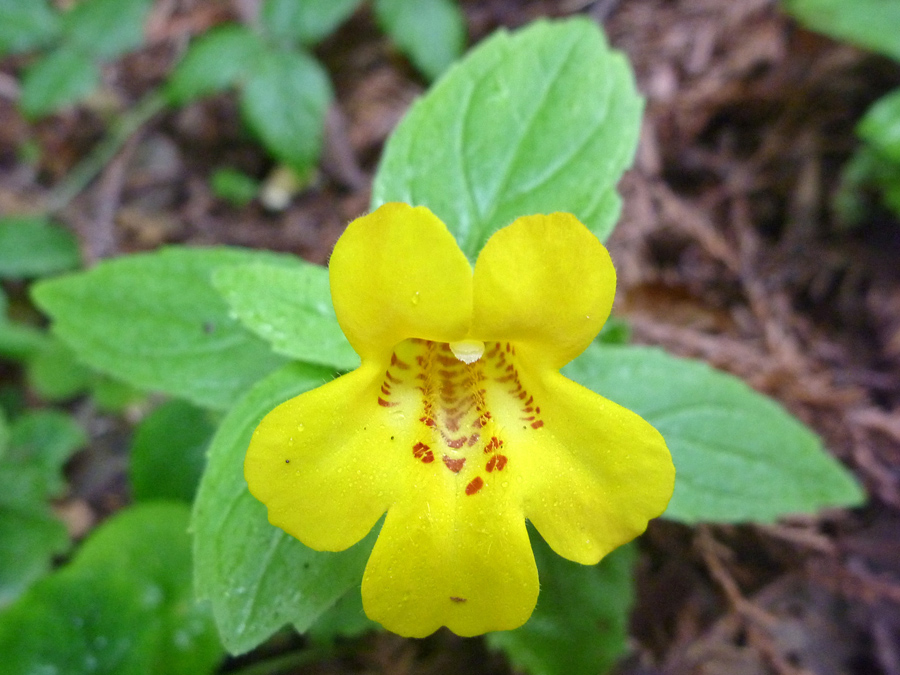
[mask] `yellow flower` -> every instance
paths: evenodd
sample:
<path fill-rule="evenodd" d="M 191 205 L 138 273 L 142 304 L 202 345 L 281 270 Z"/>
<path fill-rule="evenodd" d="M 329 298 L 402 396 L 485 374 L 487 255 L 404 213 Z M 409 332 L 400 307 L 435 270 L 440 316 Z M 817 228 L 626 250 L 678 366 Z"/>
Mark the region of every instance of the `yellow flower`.
<path fill-rule="evenodd" d="M 269 521 L 315 550 L 340 551 L 358 542 L 388 512 L 362 579 L 362 596 L 366 615 L 400 635 L 422 637 L 445 625 L 463 637 L 519 627 L 532 614 L 538 595 L 538 576 L 525 523 L 528 518 L 557 554 L 582 564 L 595 564 L 610 551 L 640 534 L 664 509 L 673 490 L 674 468 L 662 436 L 639 416 L 565 378 L 557 371 L 591 344 L 611 310 L 616 276 L 606 248 L 572 215 L 563 213 L 523 217 L 492 235 L 472 268 L 443 223 L 427 209 L 392 203 L 352 222 L 336 245 L 330 263 L 331 290 L 338 321 L 361 360 L 360 368 L 279 406 L 265 417 L 253 435 L 244 470 L 252 494 L 268 506 Z"/>

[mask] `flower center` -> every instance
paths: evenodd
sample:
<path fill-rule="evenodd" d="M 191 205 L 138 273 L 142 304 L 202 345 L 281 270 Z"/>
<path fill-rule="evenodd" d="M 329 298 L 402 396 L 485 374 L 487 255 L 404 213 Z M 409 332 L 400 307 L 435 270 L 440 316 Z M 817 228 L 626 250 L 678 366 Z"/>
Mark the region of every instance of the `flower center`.
<path fill-rule="evenodd" d="M 442 467 L 459 478 L 466 495 L 475 495 L 507 469 L 509 458 L 506 453 L 508 430 L 518 424 L 528 432 L 535 432 L 543 426 L 540 409 L 524 384 L 517 365 L 515 347 L 509 343 L 464 341 L 447 344 L 411 338 L 399 344 L 394 351 L 377 399 L 378 404 L 415 420 L 410 459 L 418 463 Z"/>

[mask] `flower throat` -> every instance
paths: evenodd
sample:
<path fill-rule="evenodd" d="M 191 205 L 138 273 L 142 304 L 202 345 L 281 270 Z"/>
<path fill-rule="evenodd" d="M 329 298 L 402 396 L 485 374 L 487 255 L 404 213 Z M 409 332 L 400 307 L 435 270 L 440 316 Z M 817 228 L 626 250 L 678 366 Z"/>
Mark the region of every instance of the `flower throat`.
<path fill-rule="evenodd" d="M 490 484 L 490 478 L 504 475 L 509 463 L 506 447 L 509 433 L 517 425 L 527 432 L 535 432 L 543 426 L 540 409 L 523 382 L 516 363 L 516 349 L 509 343 L 492 342 L 485 345 L 472 341 L 449 344 L 411 338 L 396 346 L 377 397 L 377 404 L 417 420 L 410 449 L 410 459 L 421 464 L 439 466 L 460 478 L 466 495 L 473 496 Z"/>

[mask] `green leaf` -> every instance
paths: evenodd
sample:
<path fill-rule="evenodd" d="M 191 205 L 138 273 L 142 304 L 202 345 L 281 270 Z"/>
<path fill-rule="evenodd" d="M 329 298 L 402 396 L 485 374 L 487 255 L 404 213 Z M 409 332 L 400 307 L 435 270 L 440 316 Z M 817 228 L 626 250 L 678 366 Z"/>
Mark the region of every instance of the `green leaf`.
<path fill-rule="evenodd" d="M 215 170 L 210 179 L 210 184 L 213 194 L 217 197 L 224 200 L 237 207 L 245 206 L 254 199 L 259 191 L 259 181 L 236 169 L 223 168 Z"/>
<path fill-rule="evenodd" d="M 4 455 L 0 446 L 0 540 L 3 544 L 0 548 L 0 606 L 7 604 L 48 571 L 53 556 L 67 550 L 69 539 L 64 525 L 51 515 L 47 502 L 49 497 L 61 493 L 64 484 L 60 473 L 63 465 L 73 452 L 85 444 L 85 433 L 69 416 L 55 410 L 28 411 L 16 420 L 8 432 L 8 449 Z"/>
<path fill-rule="evenodd" d="M 774 401 L 750 389 L 743 381 L 709 367 L 703 362 L 677 358 L 654 348 L 601 346 L 595 344 L 563 370 L 565 375 L 642 416 L 660 431 L 669 446 L 677 472 L 674 493 L 665 516 L 682 522 L 769 522 L 791 513 L 812 513 L 824 507 L 858 506 L 866 497 L 853 476 L 825 451 L 820 439 Z"/>
<path fill-rule="evenodd" d="M 375 0 L 374 9 L 380 25 L 404 53 L 408 55 L 413 64 L 430 80 L 434 80 L 462 54 L 465 45 L 466 33 L 465 18 L 454 0 Z"/>
<path fill-rule="evenodd" d="M 46 347 L 48 340 L 47 336 L 40 330 L 28 325 L 10 321 L 5 321 L 0 318 L 0 357 L 18 361 L 26 361 L 31 358 L 42 349 Z"/>
<path fill-rule="evenodd" d="M 630 340 L 631 336 L 631 327 L 624 319 L 614 316 L 610 316 L 604 324 L 599 334 L 595 339 L 596 341 L 604 344 L 619 345 L 627 344 Z"/>
<path fill-rule="evenodd" d="M 52 41 L 59 33 L 59 16 L 51 8 L 46 0 L 3 0 L 0 4 L 0 57 L 6 54 L 31 50 L 45 45 Z"/>
<path fill-rule="evenodd" d="M 0 541 L 4 542 L 0 549 L 0 609 L 14 600 L 49 570 L 53 556 L 65 552 L 70 542 L 65 526 L 50 514 L 46 503 L 33 501 L 19 502 L 0 496 Z M 0 490 L 7 491 L 12 487 L 20 486 L 24 483 L 38 484 L 41 480 L 38 468 L 0 462 Z M 4 615 L 0 614 L 0 624 Z"/>
<path fill-rule="evenodd" d="M 165 87 L 166 97 L 172 105 L 183 105 L 201 97 L 224 90 L 239 83 L 251 70 L 254 62 L 263 51 L 264 46 L 258 35 L 246 27 L 238 25 L 225 25 L 211 30 L 192 41 L 184 56 L 174 69 Z"/>
<path fill-rule="evenodd" d="M 80 52 L 66 47 L 61 47 L 36 62 L 25 71 L 22 82 L 21 109 L 27 117 L 34 119 L 51 114 L 71 104 L 77 103 L 93 91 L 100 84 L 100 71 L 91 58 Z"/>
<path fill-rule="evenodd" d="M 307 53 L 292 51 L 270 51 L 264 53 L 257 59 L 242 91 L 240 101 L 242 114 L 249 127 L 258 137 L 271 155 L 302 174 L 317 164 L 321 152 L 325 114 L 333 96 L 327 74 L 319 63 Z"/>
<path fill-rule="evenodd" d="M 71 232 L 61 227 L 48 222 L 43 216 L 21 216 L 8 216 L 0 218 L 0 278 L 30 278 L 50 275 L 70 270 L 80 266 L 81 258 L 77 240 Z"/>
<path fill-rule="evenodd" d="M 82 53 L 106 60 L 112 59 L 141 46 L 144 40 L 144 26 L 154 0 L 83 0 L 63 16 L 63 31 L 65 41 Z"/>
<path fill-rule="evenodd" d="M 161 391 L 205 407 L 224 410 L 253 384 L 285 361 L 270 352 L 269 347 L 230 318 L 228 307 L 209 282 L 213 272 L 219 267 L 256 261 L 281 261 L 276 254 L 238 249 L 216 248 L 205 249 L 167 248 L 154 253 L 129 256 L 101 263 L 91 270 L 35 284 L 32 294 L 37 305 L 53 319 L 52 331 L 72 349 L 83 363 L 142 389 Z"/>
<path fill-rule="evenodd" d="M 26 377 L 31 388 L 43 399 L 50 402 L 65 401 L 85 392 L 90 386 L 94 378 L 94 373 L 78 361 L 74 352 L 60 340 L 53 337 L 45 337 L 43 345 L 28 358 L 26 370 Z"/>
<path fill-rule="evenodd" d="M 223 655 L 207 608 L 194 604 L 191 589 L 191 564 L 187 506 L 163 503 L 133 507 L 118 514 L 95 531 L 68 566 L 38 583 L 0 617 L 0 651 L 4 656 L 4 672 L 10 675 L 64 672 L 73 675 L 101 672 L 122 675 L 200 675 L 211 672 Z"/>
<path fill-rule="evenodd" d="M 129 474 L 133 498 L 137 501 L 146 501 L 156 499 L 170 499 L 192 503 L 205 463 L 205 452 L 216 428 L 208 411 L 196 407 L 186 402 L 175 399 L 163 404 L 144 419 L 136 430 L 131 447 Z"/>
<path fill-rule="evenodd" d="M 231 310 L 246 327 L 271 344 L 275 352 L 298 360 L 333 367 L 339 370 L 348 370 L 358 367 L 360 360 L 345 338 L 337 322 L 331 300 L 327 268 L 299 261 L 292 267 L 255 264 L 219 269 L 213 277 L 213 284 L 226 300 Z"/>
<path fill-rule="evenodd" d="M 414 105 L 389 140 L 373 185 L 373 207 L 393 200 L 427 206 L 446 223 L 471 261 L 492 233 L 522 215 L 560 211 L 572 212 L 600 238 L 608 236 L 618 216 L 621 201 L 614 188 L 624 170 L 629 166 L 636 147 L 642 102 L 636 91 L 631 71 L 623 55 L 609 49 L 596 24 L 584 18 L 555 22 L 538 22 L 513 34 L 501 30 L 475 48 Z"/>
<path fill-rule="evenodd" d="M 298 42 L 310 46 L 319 42 L 330 34 L 354 12 L 362 0 L 265 0 L 261 10 L 261 21 L 267 33 L 276 40 L 288 42 Z"/>
<path fill-rule="evenodd" d="M 627 545 L 611 553 L 598 566 L 584 566 L 561 558 L 531 529 L 531 538 L 540 575 L 541 589 L 536 609 L 527 623 L 517 630 L 488 634 L 487 645 L 504 651 L 514 666 L 535 675 L 593 675 L 606 672 L 624 652 L 627 644 L 629 611 L 633 601 L 633 567 L 636 556 L 634 546 Z"/>
<path fill-rule="evenodd" d="M 808 28 L 828 35 L 834 38 L 847 41 L 900 60 L 900 32 L 897 27 L 900 26 L 900 4 L 893 0 L 854 0 L 850 3 L 846 0 L 784 0 L 784 8 Z"/>
<path fill-rule="evenodd" d="M 249 494 L 243 474 L 244 455 L 254 429 L 265 415 L 279 403 L 331 380 L 331 370 L 304 364 L 290 364 L 256 385 L 229 413 L 220 426 L 210 449 L 207 468 L 200 485 L 192 520 L 194 536 L 195 582 L 198 596 L 210 600 L 222 640 L 231 653 L 243 653 L 258 645 L 288 622 L 301 632 L 306 630 L 350 589 L 358 586 L 376 535 L 375 530 L 360 543 L 341 553 L 313 551 L 268 522 L 266 507 Z"/>
<path fill-rule="evenodd" d="M 4 458 L 6 454 L 9 441 L 9 427 L 6 418 L 6 414 L 2 407 L 0 410 L 0 461 Z"/>
<path fill-rule="evenodd" d="M 355 638 L 367 632 L 381 629 L 380 625 L 368 618 L 363 610 L 360 583 L 346 593 L 309 628 L 307 635 L 311 640 L 318 642 L 332 642 L 339 638 Z"/>
<path fill-rule="evenodd" d="M 30 411 L 17 418 L 11 428 L 8 461 L 37 467 L 42 469 L 46 495 L 57 495 L 62 492 L 64 485 L 61 473 L 64 465 L 73 453 L 86 445 L 87 437 L 81 426 L 69 415 L 57 410 L 47 409 Z"/>
<path fill-rule="evenodd" d="M 871 145 L 881 156 L 900 166 L 900 89 L 897 89 L 878 100 L 867 112 L 860 122 L 857 128 L 857 134 Z"/>

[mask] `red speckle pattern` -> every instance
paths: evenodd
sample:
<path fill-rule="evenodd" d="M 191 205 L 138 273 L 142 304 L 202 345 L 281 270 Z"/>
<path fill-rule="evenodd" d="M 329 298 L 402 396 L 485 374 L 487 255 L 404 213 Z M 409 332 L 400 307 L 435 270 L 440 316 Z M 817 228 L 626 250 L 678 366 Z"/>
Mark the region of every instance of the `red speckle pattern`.
<path fill-rule="evenodd" d="M 486 476 L 504 471 L 510 460 L 502 427 L 520 422 L 524 432 L 535 432 L 544 426 L 540 408 L 523 382 L 519 372 L 515 347 L 512 343 L 488 342 L 483 357 L 469 365 L 456 358 L 448 344 L 418 339 L 410 339 L 400 344 L 392 355 L 377 396 L 378 406 L 390 409 L 397 408 L 419 424 L 413 428 L 411 444 L 413 458 L 424 464 L 434 464 L 436 453 L 441 457 L 443 466 L 454 475 L 460 476 L 460 486 L 469 497 L 490 486 Z M 467 458 L 483 455 L 484 462 L 467 463 Z M 495 420 L 495 413 L 500 408 L 503 413 L 501 421 Z M 511 409 L 519 411 L 517 418 Z M 392 410 L 385 415 L 396 415 Z"/>

